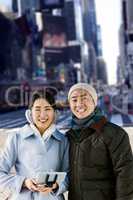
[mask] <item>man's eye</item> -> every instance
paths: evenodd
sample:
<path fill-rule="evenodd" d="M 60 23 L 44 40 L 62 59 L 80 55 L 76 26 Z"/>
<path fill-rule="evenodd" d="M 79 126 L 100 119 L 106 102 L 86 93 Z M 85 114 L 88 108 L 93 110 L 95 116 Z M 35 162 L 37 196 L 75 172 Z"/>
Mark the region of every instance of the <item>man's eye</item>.
<path fill-rule="evenodd" d="M 74 99 L 71 101 L 76 102 L 77 102 L 77 99 Z"/>
<path fill-rule="evenodd" d="M 84 97 L 80 100 L 86 100 L 87 98 L 88 97 Z"/>

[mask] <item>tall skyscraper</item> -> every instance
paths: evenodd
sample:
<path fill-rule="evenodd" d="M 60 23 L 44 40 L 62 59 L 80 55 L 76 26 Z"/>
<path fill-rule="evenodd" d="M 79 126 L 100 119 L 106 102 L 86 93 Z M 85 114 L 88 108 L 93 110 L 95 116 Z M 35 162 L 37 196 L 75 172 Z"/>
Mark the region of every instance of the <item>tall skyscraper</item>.
<path fill-rule="evenodd" d="M 96 55 L 98 55 L 98 51 L 97 34 L 97 24 L 96 15 L 95 0 L 84 0 L 80 1 L 82 2 L 83 18 L 83 22 L 84 36 L 85 41 L 90 42 L 92 43 L 96 52 Z"/>
<path fill-rule="evenodd" d="M 97 57 L 97 78 L 100 82 L 101 81 L 102 84 L 107 84 L 108 83 L 107 70 L 106 64 L 103 58 L 101 57 Z"/>
<path fill-rule="evenodd" d="M 101 30 L 101 26 L 99 25 L 97 25 L 97 41 L 98 51 L 98 55 L 101 56 L 102 56 L 102 43 Z"/>
<path fill-rule="evenodd" d="M 126 86 L 128 89 L 128 104 L 129 112 L 133 113 L 133 11 L 133 1 L 131 0 L 121 0 L 121 4 L 122 10 L 121 8 L 122 14 L 122 24 L 120 30 L 120 54 L 118 62 L 118 67 L 117 72 L 119 73 L 118 76 L 118 80 L 120 84 L 119 77 L 122 75 L 123 80 L 122 85 L 123 83 L 125 88 Z"/>
<path fill-rule="evenodd" d="M 35 10 L 41 9 L 40 8 L 40 1 L 38 0 L 39 1 L 33 0 L 29 0 L 25 1 L 21 0 L 12 0 L 12 6 L 13 12 L 18 12 L 19 17 L 20 16 L 24 14 L 27 10 L 32 10 L 30 11 Z"/>
<path fill-rule="evenodd" d="M 117 72 L 117 82 L 119 83 L 123 81 L 124 81 L 127 71 L 125 66 L 126 66 L 127 59 L 126 56 L 126 36 L 124 32 L 124 24 L 121 24 L 119 31 L 119 45 L 120 55 L 117 60 L 117 69 L 118 67 Z"/>
<path fill-rule="evenodd" d="M 122 64 L 122 66 L 125 66 L 124 73 L 125 71 L 124 77 L 125 75 L 125 83 L 129 86 L 127 87 L 132 88 L 133 86 L 133 11 L 132 13 L 133 7 L 133 1 L 131 0 L 121 0 L 122 9 L 122 23 L 120 31 L 120 61 Z M 123 60 L 123 56 L 124 54 L 124 58 Z"/>
<path fill-rule="evenodd" d="M 63 10 L 63 14 L 66 18 L 67 29 L 68 39 L 70 41 L 76 40 L 76 29 L 75 18 L 74 3 L 73 1 L 69 1 L 67 2 L 66 0 L 65 5 Z"/>

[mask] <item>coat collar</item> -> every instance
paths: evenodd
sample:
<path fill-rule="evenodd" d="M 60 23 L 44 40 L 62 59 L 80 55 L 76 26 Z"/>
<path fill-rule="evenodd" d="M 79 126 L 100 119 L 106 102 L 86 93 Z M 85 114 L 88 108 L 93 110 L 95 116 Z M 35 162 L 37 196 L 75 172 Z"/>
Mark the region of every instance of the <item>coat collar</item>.
<path fill-rule="evenodd" d="M 20 132 L 23 139 L 25 139 L 33 135 L 35 135 L 34 131 L 32 130 L 29 124 L 26 124 L 25 126 L 20 129 Z"/>
<path fill-rule="evenodd" d="M 64 139 L 64 135 L 61 133 L 56 129 L 56 130 L 52 135 L 53 137 L 59 141 L 65 140 Z"/>
<path fill-rule="evenodd" d="M 98 133 L 100 133 L 101 132 L 103 127 L 107 122 L 107 118 L 103 116 L 102 118 L 101 116 L 101 119 L 88 127 L 82 129 L 81 131 L 82 133 L 81 134 L 81 138 L 79 139 L 85 138 L 83 137 L 87 137 L 87 134 L 85 133 L 88 133 L 88 129 L 91 130 L 89 129 L 96 131 Z M 68 136 L 69 136 L 69 135 L 75 138 L 75 132 L 72 128 L 67 132 Z"/>
<path fill-rule="evenodd" d="M 27 124 L 23 127 L 22 128 L 21 130 L 20 130 L 22 138 L 25 139 L 29 138 L 31 136 L 37 135 L 38 137 L 39 133 L 35 133 L 35 131 L 31 128 L 29 124 Z M 62 134 L 56 129 L 51 136 L 55 138 L 56 140 L 61 141 L 62 141 L 63 137 L 64 137 L 63 134 Z"/>
<path fill-rule="evenodd" d="M 101 116 L 101 119 L 95 123 L 90 126 L 90 128 L 94 129 L 95 130 L 97 131 L 95 132 L 101 132 L 103 127 L 107 122 L 107 118 L 103 116 L 102 118 Z"/>

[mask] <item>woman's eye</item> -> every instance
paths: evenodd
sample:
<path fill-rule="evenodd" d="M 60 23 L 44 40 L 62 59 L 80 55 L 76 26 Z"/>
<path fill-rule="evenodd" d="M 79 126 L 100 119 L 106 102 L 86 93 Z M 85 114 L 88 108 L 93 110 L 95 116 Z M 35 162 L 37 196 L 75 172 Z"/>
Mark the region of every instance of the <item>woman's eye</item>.
<path fill-rule="evenodd" d="M 51 108 L 45 108 L 44 112 L 45 111 L 51 111 L 53 109 Z"/>
<path fill-rule="evenodd" d="M 34 110 L 37 112 L 38 112 L 41 110 L 39 109 Z"/>
<path fill-rule="evenodd" d="M 48 108 L 43 111 L 47 111 L 52 110 Z"/>

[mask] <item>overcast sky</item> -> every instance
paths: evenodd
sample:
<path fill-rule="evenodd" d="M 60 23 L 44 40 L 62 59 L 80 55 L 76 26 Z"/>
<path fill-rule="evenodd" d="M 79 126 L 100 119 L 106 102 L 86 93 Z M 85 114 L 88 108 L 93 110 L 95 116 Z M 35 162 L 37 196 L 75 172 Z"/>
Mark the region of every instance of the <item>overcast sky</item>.
<path fill-rule="evenodd" d="M 102 30 L 102 34 L 103 52 L 103 56 L 107 64 L 108 73 L 109 83 L 112 84 L 116 82 L 116 72 L 117 56 L 119 55 L 118 32 L 120 25 L 121 19 L 120 10 L 121 12 L 120 4 L 120 0 L 95 0 L 96 4 L 97 16 L 97 21 L 101 26 Z"/>
<path fill-rule="evenodd" d="M 0 5 L 6 5 L 10 7 L 11 5 L 11 0 L 0 0 Z"/>

